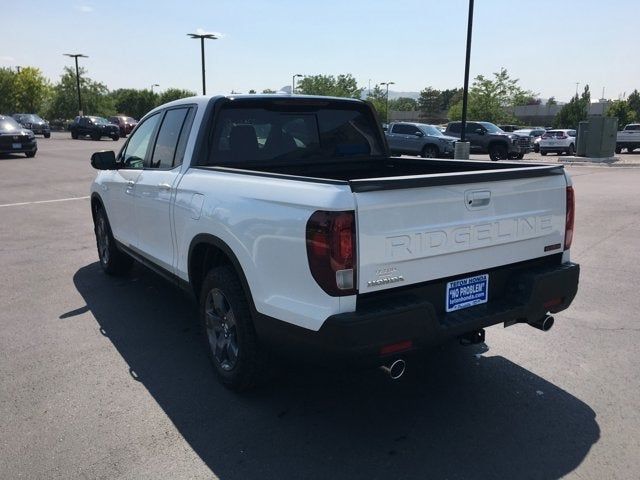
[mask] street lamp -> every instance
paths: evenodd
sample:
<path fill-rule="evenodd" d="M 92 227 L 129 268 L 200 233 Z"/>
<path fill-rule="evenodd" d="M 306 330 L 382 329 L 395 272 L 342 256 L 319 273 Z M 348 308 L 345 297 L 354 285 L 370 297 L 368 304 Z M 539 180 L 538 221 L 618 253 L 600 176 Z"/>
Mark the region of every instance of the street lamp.
<path fill-rule="evenodd" d="M 292 76 L 292 88 L 291 93 L 292 95 L 295 94 L 296 87 L 295 83 L 295 79 L 298 78 L 304 77 L 304 75 L 300 74 L 296 74 Z"/>
<path fill-rule="evenodd" d="M 201 43 L 201 52 L 202 74 L 202 85 L 203 95 L 206 95 L 205 70 L 204 40 L 207 39 L 215 40 L 219 38 L 216 34 L 210 33 L 189 33 L 188 36 L 193 39 L 200 39 Z"/>
<path fill-rule="evenodd" d="M 386 107 L 385 105 L 386 113 L 386 123 L 390 122 L 389 121 L 389 112 L 388 108 L 389 100 L 389 85 L 392 85 L 396 83 L 394 82 L 382 82 L 381 85 L 386 85 Z"/>
<path fill-rule="evenodd" d="M 156 83 L 157 84 L 152 84 L 151 87 L 151 92 L 153 93 L 154 86 L 155 87 L 159 87 L 160 85 Z"/>
<path fill-rule="evenodd" d="M 469 0 L 469 9 L 468 16 L 467 35 L 466 50 L 463 97 L 461 129 L 461 137 L 460 142 L 465 142 L 467 115 L 468 93 L 470 58 L 472 34 L 473 15 L 474 5 L 474 0 Z M 467 154 L 465 158 L 469 158 Z"/>
<path fill-rule="evenodd" d="M 78 99 L 78 103 L 79 115 L 82 116 L 83 114 L 81 97 L 80 82 L 78 62 L 78 58 L 88 58 L 88 56 L 81 54 L 62 54 L 75 59 L 76 77 L 77 87 Z"/>

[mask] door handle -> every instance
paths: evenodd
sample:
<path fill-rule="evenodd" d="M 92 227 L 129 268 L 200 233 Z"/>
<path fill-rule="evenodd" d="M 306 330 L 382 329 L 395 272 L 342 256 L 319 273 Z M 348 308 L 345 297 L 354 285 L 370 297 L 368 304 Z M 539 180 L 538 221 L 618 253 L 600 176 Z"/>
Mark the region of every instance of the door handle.
<path fill-rule="evenodd" d="M 172 187 L 170 184 L 166 183 L 161 183 L 157 186 L 162 190 L 169 191 L 173 188 Z"/>

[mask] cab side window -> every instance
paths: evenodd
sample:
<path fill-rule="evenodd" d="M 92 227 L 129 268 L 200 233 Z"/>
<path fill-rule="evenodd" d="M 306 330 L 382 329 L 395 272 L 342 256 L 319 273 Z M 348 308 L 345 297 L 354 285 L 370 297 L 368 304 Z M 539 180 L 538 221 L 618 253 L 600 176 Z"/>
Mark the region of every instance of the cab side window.
<path fill-rule="evenodd" d="M 152 140 L 161 116 L 159 113 L 158 113 L 146 119 L 143 123 L 139 125 L 137 130 L 129 139 L 126 146 L 120 155 L 120 161 L 126 169 L 142 169 Z"/>
<path fill-rule="evenodd" d="M 149 168 L 170 169 L 181 163 L 182 159 L 176 159 L 176 153 L 179 139 L 189 111 L 189 107 L 177 108 L 168 110 L 165 115 L 159 130 L 153 153 L 150 160 L 150 164 L 145 167 Z"/>

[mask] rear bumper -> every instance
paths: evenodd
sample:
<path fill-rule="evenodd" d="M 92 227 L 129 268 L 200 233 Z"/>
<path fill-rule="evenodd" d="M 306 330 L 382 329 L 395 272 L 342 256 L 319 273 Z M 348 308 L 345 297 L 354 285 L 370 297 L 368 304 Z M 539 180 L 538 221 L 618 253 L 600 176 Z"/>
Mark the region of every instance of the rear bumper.
<path fill-rule="evenodd" d="M 382 347 L 397 343 L 411 341 L 413 351 L 429 348 L 461 335 L 501 323 L 537 321 L 549 312 L 555 313 L 565 309 L 571 304 L 577 292 L 579 276 L 579 265 L 572 263 L 550 265 L 542 263 L 532 267 L 530 261 L 489 271 L 489 303 L 449 313 L 444 312 L 444 302 L 447 282 L 453 279 L 471 277 L 472 273 L 406 288 L 385 292 L 358 301 L 356 312 L 339 314 L 329 317 L 319 331 L 315 332 L 262 316 L 256 324 L 259 336 L 280 351 L 289 352 L 325 363 L 337 360 L 366 365 L 380 364 L 386 357 L 380 353 Z M 549 306 L 552 300 L 558 303 Z"/>

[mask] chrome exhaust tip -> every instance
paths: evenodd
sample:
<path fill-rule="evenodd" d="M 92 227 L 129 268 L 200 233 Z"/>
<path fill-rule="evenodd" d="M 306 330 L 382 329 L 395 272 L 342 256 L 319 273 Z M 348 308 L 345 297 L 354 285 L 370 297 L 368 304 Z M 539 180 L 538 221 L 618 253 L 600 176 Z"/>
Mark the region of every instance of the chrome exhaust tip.
<path fill-rule="evenodd" d="M 533 326 L 533 327 L 543 331 L 549 331 L 553 327 L 554 323 L 554 317 L 551 315 L 547 315 L 534 322 L 530 322 L 529 325 Z"/>
<path fill-rule="evenodd" d="M 390 364 L 380 367 L 385 373 L 387 373 L 392 380 L 397 380 L 402 377 L 405 372 L 406 368 L 406 362 L 402 359 L 397 359 Z"/>

